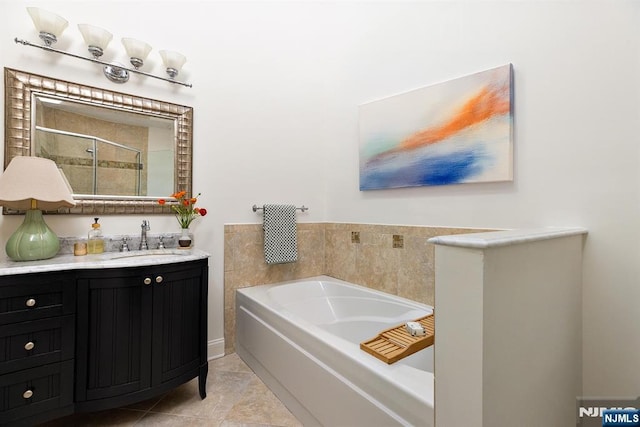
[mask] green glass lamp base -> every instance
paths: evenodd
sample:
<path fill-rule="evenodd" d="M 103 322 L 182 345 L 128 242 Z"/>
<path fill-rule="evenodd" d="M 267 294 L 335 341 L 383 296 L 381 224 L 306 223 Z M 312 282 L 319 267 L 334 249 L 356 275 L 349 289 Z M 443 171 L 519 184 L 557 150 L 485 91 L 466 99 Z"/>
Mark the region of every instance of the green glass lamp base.
<path fill-rule="evenodd" d="M 58 253 L 60 246 L 59 240 L 57 236 L 46 224 L 43 218 L 42 211 L 38 209 L 31 209 L 26 211 L 24 221 L 9 239 L 6 245 L 6 252 L 9 257 L 16 261 L 27 261 L 47 259 L 53 257 Z"/>

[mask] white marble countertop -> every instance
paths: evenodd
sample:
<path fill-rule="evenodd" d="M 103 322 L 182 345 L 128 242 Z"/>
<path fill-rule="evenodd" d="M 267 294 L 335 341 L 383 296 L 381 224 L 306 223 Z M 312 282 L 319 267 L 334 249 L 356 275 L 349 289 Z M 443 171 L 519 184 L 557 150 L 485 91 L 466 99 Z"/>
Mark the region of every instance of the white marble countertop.
<path fill-rule="evenodd" d="M 587 230 L 580 227 L 545 227 L 545 228 L 509 230 L 489 232 L 441 236 L 430 238 L 427 242 L 439 245 L 464 247 L 481 249 L 495 247 L 511 245 L 535 241 L 583 234 L 587 234 Z"/>
<path fill-rule="evenodd" d="M 110 252 L 81 256 L 70 254 L 59 255 L 46 260 L 17 262 L 7 258 L 0 260 L 0 276 L 19 274 L 84 269 L 96 269 L 133 267 L 177 263 L 208 258 L 209 254 L 201 250 L 192 248 L 188 249 L 179 249 L 163 249 L 122 252 Z"/>

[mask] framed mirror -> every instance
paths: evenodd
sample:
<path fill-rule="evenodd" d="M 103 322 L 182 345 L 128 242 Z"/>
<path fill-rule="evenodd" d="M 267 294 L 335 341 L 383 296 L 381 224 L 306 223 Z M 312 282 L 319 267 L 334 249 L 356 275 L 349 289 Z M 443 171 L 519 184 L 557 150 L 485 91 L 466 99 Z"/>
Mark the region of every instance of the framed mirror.
<path fill-rule="evenodd" d="M 5 68 L 5 168 L 14 156 L 38 156 L 54 160 L 69 183 L 76 201 L 76 207 L 61 209 L 56 213 L 87 214 L 147 214 L 170 213 L 170 209 L 157 203 L 158 198 L 167 198 L 173 193 L 183 190 L 190 194 L 192 187 L 193 108 L 59 80 L 12 69 Z M 3 214 L 21 213 L 4 208 Z"/>

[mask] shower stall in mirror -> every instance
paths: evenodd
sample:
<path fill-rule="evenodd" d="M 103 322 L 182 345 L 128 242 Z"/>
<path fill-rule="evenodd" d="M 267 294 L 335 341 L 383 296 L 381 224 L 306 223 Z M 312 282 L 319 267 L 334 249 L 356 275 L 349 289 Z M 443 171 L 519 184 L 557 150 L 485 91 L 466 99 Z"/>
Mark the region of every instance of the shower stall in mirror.
<path fill-rule="evenodd" d="M 45 147 L 49 152 L 43 156 L 60 159 L 60 167 L 70 179 L 76 206 L 68 209 L 60 209 L 55 213 L 82 214 L 171 214 L 170 207 L 159 205 L 157 201 L 179 191 L 192 192 L 193 128 L 193 108 L 137 95 L 123 93 L 11 69 L 5 67 L 5 143 L 4 167 L 16 156 L 39 156 Z M 67 152 L 56 152 L 49 143 L 53 136 L 35 127 L 51 129 L 95 137 L 140 151 L 140 161 L 135 158 L 135 151 L 115 150 L 128 153 L 113 158 L 102 157 L 116 146 L 97 142 L 95 151 L 92 143 L 78 144 L 80 152 L 73 160 Z M 74 174 L 80 170 L 80 165 L 93 167 L 93 153 L 96 157 L 95 175 L 82 174 L 80 179 L 75 179 Z M 24 214 L 22 211 L 3 207 L 2 213 L 6 215 Z M 135 178 L 126 178 L 128 185 L 121 185 L 117 179 L 132 173 Z M 104 194 L 93 194 L 93 176 L 96 176 L 95 192 Z M 42 138 L 44 147 L 36 140 Z M 112 190 L 104 190 L 111 183 Z M 139 174 L 140 182 L 136 188 Z"/>
<path fill-rule="evenodd" d="M 64 173 L 71 187 L 74 194 L 100 195 L 146 195 L 146 188 L 143 188 L 146 181 L 146 170 L 143 159 L 147 153 L 140 149 L 95 136 L 37 126 L 36 131 L 34 149 L 36 156 L 53 160 Z"/>
<path fill-rule="evenodd" d="M 58 99 L 38 94 L 34 99 L 33 122 L 31 144 L 32 155 L 53 160 L 63 172 L 67 179 L 76 199 L 92 198 L 105 200 L 116 198 L 152 198 L 165 196 L 174 193 L 175 147 L 174 121 L 143 114 L 127 113 L 117 110 Z"/>

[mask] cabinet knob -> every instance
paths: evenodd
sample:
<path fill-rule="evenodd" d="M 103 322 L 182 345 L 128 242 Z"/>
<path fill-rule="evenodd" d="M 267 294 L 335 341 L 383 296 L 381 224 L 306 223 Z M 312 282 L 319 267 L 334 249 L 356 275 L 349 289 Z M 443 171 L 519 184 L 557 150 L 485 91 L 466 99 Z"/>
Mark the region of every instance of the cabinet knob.
<path fill-rule="evenodd" d="M 26 399 L 28 399 L 32 397 L 34 393 L 33 392 L 32 390 L 26 390 L 23 394 L 23 398 Z"/>
<path fill-rule="evenodd" d="M 33 342 L 27 342 L 24 346 L 25 350 L 29 350 L 27 351 L 34 349 L 35 345 Z"/>
<path fill-rule="evenodd" d="M 148 285 L 152 283 L 152 279 L 148 277 L 146 278 L 145 278 L 143 282 L 144 282 L 144 284 Z"/>
<path fill-rule="evenodd" d="M 34 307 L 36 304 L 36 300 L 32 298 L 31 298 L 26 301 L 26 306 L 29 307 Z"/>
<path fill-rule="evenodd" d="M 163 277 L 161 276 L 157 276 L 155 279 L 156 283 L 158 283 L 158 284 L 162 282 L 163 281 Z"/>

